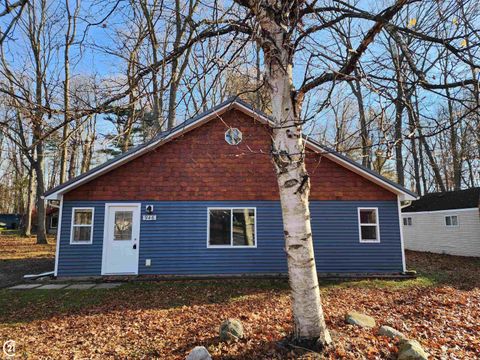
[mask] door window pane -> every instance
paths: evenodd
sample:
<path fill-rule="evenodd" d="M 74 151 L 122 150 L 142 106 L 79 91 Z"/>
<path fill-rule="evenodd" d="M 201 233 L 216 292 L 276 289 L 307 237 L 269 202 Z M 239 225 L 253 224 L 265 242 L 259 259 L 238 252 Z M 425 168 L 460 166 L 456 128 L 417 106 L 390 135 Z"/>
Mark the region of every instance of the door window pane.
<path fill-rule="evenodd" d="M 133 211 L 115 211 L 114 234 L 114 240 L 118 241 L 127 240 L 132 240 L 132 227 Z"/>
<path fill-rule="evenodd" d="M 231 245 L 231 210 L 210 210 L 209 219 L 210 224 L 209 227 L 209 235 L 210 233 L 209 242 L 210 245 Z"/>
<path fill-rule="evenodd" d="M 233 209 L 233 246 L 255 246 L 255 215 L 253 209 Z"/>

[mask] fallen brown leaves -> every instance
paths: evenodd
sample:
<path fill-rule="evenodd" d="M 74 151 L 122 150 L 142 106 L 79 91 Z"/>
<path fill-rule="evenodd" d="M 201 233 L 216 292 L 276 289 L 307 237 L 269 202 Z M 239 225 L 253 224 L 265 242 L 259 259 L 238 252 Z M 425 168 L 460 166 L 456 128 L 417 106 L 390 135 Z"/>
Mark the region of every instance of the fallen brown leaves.
<path fill-rule="evenodd" d="M 0 260 L 24 259 L 39 258 L 53 258 L 55 254 L 55 242 L 54 238 L 48 238 L 49 243 L 44 245 L 36 245 L 36 237 L 20 237 L 16 236 L 0 235 Z"/>
<path fill-rule="evenodd" d="M 252 280 L 223 280 L 219 281 L 191 281 L 135 283 L 101 293 L 97 290 L 79 292 L 62 290 L 47 298 L 38 296 L 39 291 L 24 295 L 3 290 L 0 296 L 9 296 L 8 303 L 12 303 L 14 297 L 27 297 L 12 305 L 0 302 L 4 310 L 0 315 L 0 340 L 15 339 L 19 357 L 41 358 L 77 358 L 102 359 L 138 358 L 183 359 L 195 345 L 205 345 L 215 359 L 309 359 L 319 356 L 297 349 L 285 348 L 279 344 L 292 330 L 290 299 L 287 285 L 284 281 Z M 480 359 L 480 289 L 471 285 L 468 291 L 450 284 L 419 286 L 414 282 L 408 286 L 371 282 L 361 286 L 356 283 L 325 286 L 322 292 L 327 321 L 336 345 L 321 356 L 328 359 L 393 359 L 397 348 L 394 340 L 376 335 L 377 329 L 363 329 L 344 323 L 344 316 L 347 311 L 356 310 L 374 316 L 379 325 L 389 325 L 418 340 L 435 359 Z M 238 318 L 243 322 L 246 338 L 237 342 L 221 343 L 218 339 L 218 328 L 223 319 Z M 92 301 L 71 308 L 71 301 L 84 298 Z"/>

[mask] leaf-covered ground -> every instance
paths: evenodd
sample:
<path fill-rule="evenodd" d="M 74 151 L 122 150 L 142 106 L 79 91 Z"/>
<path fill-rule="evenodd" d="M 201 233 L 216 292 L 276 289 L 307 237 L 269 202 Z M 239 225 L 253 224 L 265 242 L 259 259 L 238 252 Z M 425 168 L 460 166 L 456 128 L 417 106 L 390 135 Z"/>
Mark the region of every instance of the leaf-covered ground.
<path fill-rule="evenodd" d="M 11 231 L 12 235 L 0 234 L 0 288 L 8 286 L 20 282 L 25 274 L 34 274 L 49 271 L 54 269 L 55 242 L 53 238 L 49 239 L 49 244 L 43 245 L 35 245 L 36 238 L 32 237 L 18 237 L 15 232 Z"/>
<path fill-rule="evenodd" d="M 292 316 L 287 282 L 279 280 L 224 280 L 220 281 L 185 281 L 130 283 L 113 290 L 10 291 L 0 290 L 0 340 L 12 339 L 16 341 L 18 358 L 87 358 L 92 359 L 119 358 L 137 358 L 184 359 L 189 350 L 198 345 L 205 345 L 215 359 L 253 359 L 316 358 L 316 354 L 283 347 L 281 342 L 291 332 Z M 350 310 L 361 311 L 374 316 L 379 324 L 388 324 L 419 340 L 434 359 L 480 359 L 480 260 L 429 254 L 408 253 L 409 268 L 415 268 L 422 273 L 418 280 L 400 281 L 367 281 L 326 283 L 322 285 L 323 301 L 328 325 L 333 335 L 336 346 L 321 356 L 332 359 L 393 359 L 397 348 L 394 341 L 376 335 L 376 329 L 368 330 L 345 324 L 343 315 Z M 220 343 L 217 337 L 221 321 L 230 317 L 238 318 L 244 323 L 246 338 L 235 343 Z"/>

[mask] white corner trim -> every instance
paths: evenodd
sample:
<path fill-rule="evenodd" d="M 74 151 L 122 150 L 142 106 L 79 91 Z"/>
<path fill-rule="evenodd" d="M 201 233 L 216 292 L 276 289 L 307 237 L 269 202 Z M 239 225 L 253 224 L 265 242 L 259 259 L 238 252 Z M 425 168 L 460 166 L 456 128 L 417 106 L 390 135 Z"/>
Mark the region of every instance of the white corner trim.
<path fill-rule="evenodd" d="M 250 207 L 246 206 L 244 207 L 238 206 L 236 207 L 207 207 L 207 232 L 206 245 L 207 249 L 242 249 L 257 248 L 258 243 L 257 232 L 257 207 Z M 245 210 L 243 209 L 254 210 L 254 237 L 255 241 L 254 245 L 241 245 L 233 246 L 233 210 L 238 209 Z M 231 212 L 230 241 L 230 245 L 210 245 L 210 210 L 230 210 Z"/>
<path fill-rule="evenodd" d="M 357 210 L 358 220 L 359 242 L 362 243 L 380 243 L 380 233 L 379 218 L 379 214 L 378 207 L 358 207 Z M 376 223 L 374 224 L 362 224 L 361 221 L 361 215 L 360 217 L 361 210 L 373 210 L 375 211 L 376 219 Z M 373 240 L 363 240 L 362 237 L 361 226 L 375 226 L 376 228 L 377 239 Z"/>
<path fill-rule="evenodd" d="M 93 239 L 95 220 L 95 208 L 93 207 L 74 207 L 72 208 L 71 217 L 70 238 L 70 245 L 89 245 L 93 243 Z M 82 226 L 87 227 L 87 226 L 91 228 L 90 236 L 90 240 L 88 241 L 73 241 L 74 216 L 76 210 L 91 210 L 92 212 L 92 223 L 89 225 L 74 225 L 77 226 Z"/>
<path fill-rule="evenodd" d="M 398 217 L 399 224 L 400 238 L 401 244 L 402 262 L 403 272 L 406 272 L 407 268 L 406 267 L 405 248 L 404 244 L 403 229 L 402 217 L 401 208 L 400 198 L 398 195 L 397 199 Z"/>
<path fill-rule="evenodd" d="M 59 255 L 61 236 L 61 227 L 63 211 L 63 197 L 61 194 L 60 198 L 60 202 L 58 220 L 57 230 L 56 239 L 56 244 L 55 261 L 54 272 L 54 276 L 57 277 L 58 273 Z"/>

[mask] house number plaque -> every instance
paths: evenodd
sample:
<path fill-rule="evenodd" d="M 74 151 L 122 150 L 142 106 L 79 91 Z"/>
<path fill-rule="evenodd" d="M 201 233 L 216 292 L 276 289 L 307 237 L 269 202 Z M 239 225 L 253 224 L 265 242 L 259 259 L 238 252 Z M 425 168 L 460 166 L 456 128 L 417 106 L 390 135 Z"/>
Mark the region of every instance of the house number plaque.
<path fill-rule="evenodd" d="M 156 215 L 152 215 L 151 214 L 147 215 L 143 215 L 142 219 L 145 221 L 152 221 L 156 220 Z"/>

